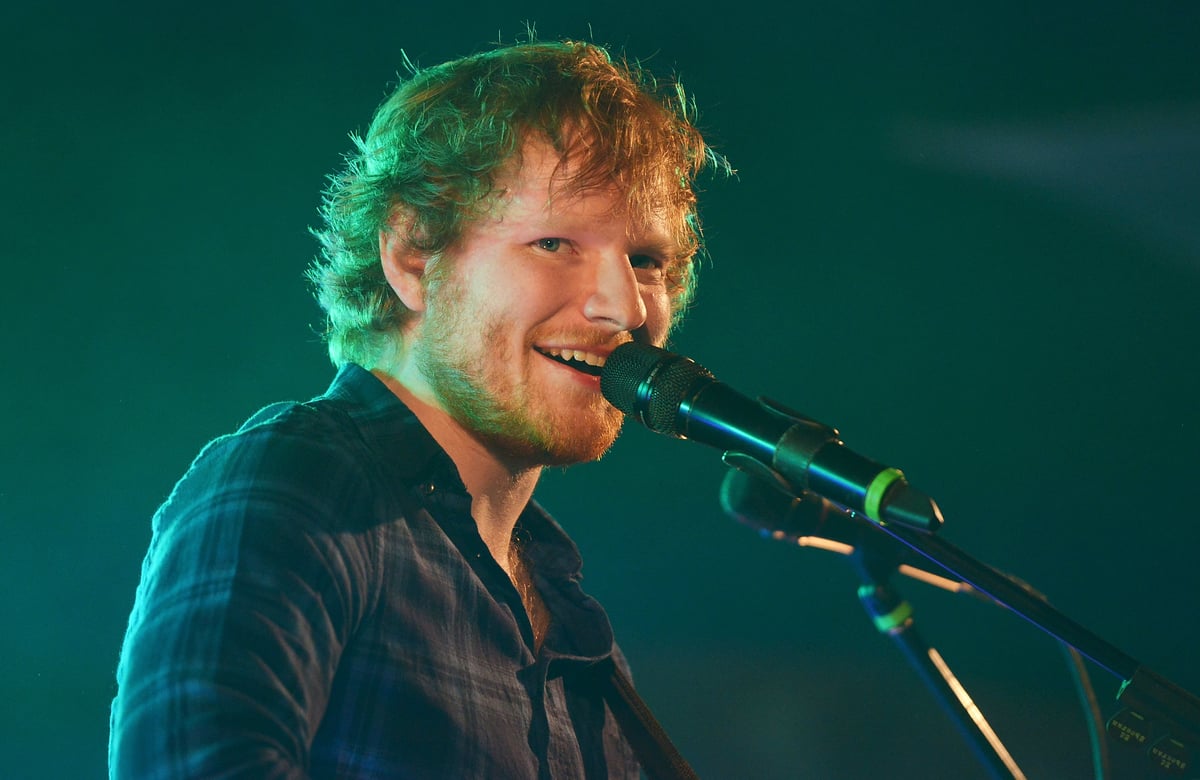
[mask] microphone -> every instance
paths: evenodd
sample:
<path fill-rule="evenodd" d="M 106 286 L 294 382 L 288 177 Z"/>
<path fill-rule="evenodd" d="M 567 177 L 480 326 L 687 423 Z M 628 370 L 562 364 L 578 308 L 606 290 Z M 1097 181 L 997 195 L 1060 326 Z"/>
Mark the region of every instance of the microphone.
<path fill-rule="evenodd" d="M 899 469 L 888 467 L 852 452 L 841 443 L 837 430 L 800 415 L 767 399 L 753 400 L 729 387 L 691 359 L 634 340 L 617 347 L 608 358 L 601 372 L 601 393 L 614 407 L 658 433 L 694 440 L 730 452 L 745 455 L 784 478 L 795 494 L 806 490 L 882 524 L 892 522 L 925 532 L 935 532 L 944 522 L 936 502 L 910 486 Z"/>
<path fill-rule="evenodd" d="M 849 555 L 857 549 L 881 551 L 886 549 L 901 572 L 929 581 L 910 570 L 916 570 L 940 579 L 939 586 L 961 591 L 971 588 L 954 574 L 894 539 L 872 522 L 821 497 L 802 491 L 800 495 L 791 495 L 779 485 L 751 472 L 743 471 L 742 464 L 734 462 L 726 475 L 720 487 L 720 503 L 723 511 L 736 521 L 758 531 L 767 538 L 797 542 L 803 546 L 816 547 Z M 944 581 L 952 581 L 958 584 L 947 587 Z"/>

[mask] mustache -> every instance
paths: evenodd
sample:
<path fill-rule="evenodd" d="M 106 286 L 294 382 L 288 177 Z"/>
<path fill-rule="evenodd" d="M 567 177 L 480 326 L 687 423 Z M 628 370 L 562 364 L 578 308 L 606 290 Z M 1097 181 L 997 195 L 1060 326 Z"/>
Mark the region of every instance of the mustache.
<path fill-rule="evenodd" d="M 643 334 L 624 332 L 617 334 L 580 330 L 582 331 L 556 331 L 552 333 L 533 333 L 529 340 L 529 346 L 535 347 L 541 344 L 562 344 L 581 349 L 597 349 L 609 352 L 630 341 L 639 341 L 643 343 L 651 343 L 648 334 Z"/>

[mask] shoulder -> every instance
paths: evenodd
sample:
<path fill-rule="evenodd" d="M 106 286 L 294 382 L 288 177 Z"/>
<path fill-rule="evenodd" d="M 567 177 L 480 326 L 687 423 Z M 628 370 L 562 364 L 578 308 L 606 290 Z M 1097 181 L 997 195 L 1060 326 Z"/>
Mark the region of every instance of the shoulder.
<path fill-rule="evenodd" d="M 246 489 L 253 486 L 263 490 L 291 490 L 299 493 L 328 492 L 330 488 L 345 483 L 360 483 L 364 477 L 362 462 L 370 457 L 366 446 L 349 418 L 330 402 L 317 401 L 306 403 L 279 403 L 265 408 L 254 415 L 234 433 L 218 437 L 204 447 L 181 482 L 202 481 L 210 487 L 228 490 Z"/>
<path fill-rule="evenodd" d="M 281 524 L 294 529 L 337 531 L 354 525 L 361 528 L 387 512 L 388 497 L 381 471 L 380 456 L 373 452 L 353 419 L 337 401 L 323 398 L 308 402 L 274 403 L 251 416 L 237 431 L 215 438 L 204 447 L 174 487 L 155 519 L 156 531 L 165 526 L 185 526 L 198 522 L 209 524 L 215 521 L 247 531 L 257 527 L 274 533 Z"/>

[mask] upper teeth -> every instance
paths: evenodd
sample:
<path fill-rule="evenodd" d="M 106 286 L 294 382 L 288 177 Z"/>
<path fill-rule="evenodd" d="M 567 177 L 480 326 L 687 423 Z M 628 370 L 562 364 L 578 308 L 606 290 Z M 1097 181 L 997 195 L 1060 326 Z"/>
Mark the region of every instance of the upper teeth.
<path fill-rule="evenodd" d="M 598 367 L 603 367 L 605 363 L 605 358 L 598 354 L 572 349 L 544 348 L 542 351 L 550 355 L 556 356 L 566 360 L 572 360 L 584 362 L 590 365 Z"/>

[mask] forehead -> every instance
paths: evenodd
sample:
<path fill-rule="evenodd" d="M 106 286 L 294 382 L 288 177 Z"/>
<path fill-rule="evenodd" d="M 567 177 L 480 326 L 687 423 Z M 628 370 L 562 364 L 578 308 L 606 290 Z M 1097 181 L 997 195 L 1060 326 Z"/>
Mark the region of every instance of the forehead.
<path fill-rule="evenodd" d="M 515 229 L 522 226 L 547 225 L 610 231 L 622 229 L 628 239 L 639 241 L 668 242 L 670 234 L 668 215 L 662 210 L 649 210 L 645 214 L 633 212 L 629 207 L 629 194 L 615 183 L 604 186 L 580 183 L 577 176 L 580 161 L 577 154 L 562 154 L 545 141 L 531 138 L 499 174 L 496 181 L 496 194 L 487 212 L 490 217 Z"/>

